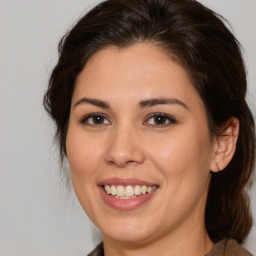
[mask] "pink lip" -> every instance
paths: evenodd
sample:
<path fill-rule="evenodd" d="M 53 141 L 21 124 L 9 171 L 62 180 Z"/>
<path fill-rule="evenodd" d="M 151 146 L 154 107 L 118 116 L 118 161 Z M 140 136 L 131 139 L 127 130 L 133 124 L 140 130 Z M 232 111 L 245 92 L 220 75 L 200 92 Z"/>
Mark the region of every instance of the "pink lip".
<path fill-rule="evenodd" d="M 109 206 L 117 210 L 124 211 L 132 210 L 141 206 L 147 202 L 154 196 L 156 191 L 158 190 L 158 186 L 157 185 L 139 180 L 135 179 L 128 179 L 110 178 L 112 179 L 107 179 L 102 181 L 98 183 L 98 187 L 103 200 Z M 143 185 L 153 187 L 153 186 L 157 186 L 157 189 L 153 190 L 151 193 L 143 195 L 136 196 L 135 198 L 127 199 L 119 199 L 107 194 L 104 189 L 103 185 L 121 185 L 125 186 L 130 185 Z"/>

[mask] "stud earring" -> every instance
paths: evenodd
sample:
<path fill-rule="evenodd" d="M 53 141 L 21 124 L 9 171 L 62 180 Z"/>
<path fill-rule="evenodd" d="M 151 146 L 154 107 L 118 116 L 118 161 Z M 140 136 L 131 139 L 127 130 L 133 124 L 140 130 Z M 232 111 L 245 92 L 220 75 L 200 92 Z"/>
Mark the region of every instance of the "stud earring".
<path fill-rule="evenodd" d="M 221 148 L 217 150 L 217 152 L 221 152 L 225 151 Z"/>
<path fill-rule="evenodd" d="M 217 168 L 217 171 L 220 172 L 221 170 L 220 171 L 220 167 L 219 163 L 216 164 Z"/>

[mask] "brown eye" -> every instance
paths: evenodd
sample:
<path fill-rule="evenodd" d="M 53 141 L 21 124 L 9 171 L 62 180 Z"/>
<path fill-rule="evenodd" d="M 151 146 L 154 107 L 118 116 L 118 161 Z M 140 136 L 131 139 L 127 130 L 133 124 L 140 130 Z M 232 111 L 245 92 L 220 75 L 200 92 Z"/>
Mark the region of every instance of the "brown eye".
<path fill-rule="evenodd" d="M 103 124 L 104 122 L 104 118 L 101 116 L 96 116 L 92 117 L 92 120 L 93 124 Z"/>
<path fill-rule="evenodd" d="M 87 116 L 81 120 L 81 123 L 85 125 L 109 125 L 110 123 L 110 122 L 104 115 L 98 114 L 91 114 Z"/>
<path fill-rule="evenodd" d="M 154 123 L 157 125 L 162 125 L 166 123 L 167 119 L 165 116 L 155 116 L 154 119 Z"/>
<path fill-rule="evenodd" d="M 160 113 L 154 113 L 153 115 L 152 113 L 146 121 L 145 124 L 146 124 L 157 127 L 161 127 L 171 125 L 176 123 L 176 120 L 172 117 L 166 114 Z"/>

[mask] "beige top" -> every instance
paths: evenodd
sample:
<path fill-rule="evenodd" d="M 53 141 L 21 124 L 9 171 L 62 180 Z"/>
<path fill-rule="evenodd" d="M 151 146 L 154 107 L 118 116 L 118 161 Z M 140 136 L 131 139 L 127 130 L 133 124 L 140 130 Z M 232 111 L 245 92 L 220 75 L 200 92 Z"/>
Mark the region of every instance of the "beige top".
<path fill-rule="evenodd" d="M 254 256 L 250 253 L 239 244 L 233 239 L 224 239 L 213 245 L 212 250 L 205 256 Z M 103 244 L 101 243 L 87 256 L 104 256 Z"/>
<path fill-rule="evenodd" d="M 239 244 L 238 243 L 236 240 L 232 239 L 223 239 L 214 245 L 212 249 L 206 256 L 254 256 L 250 253 Z"/>

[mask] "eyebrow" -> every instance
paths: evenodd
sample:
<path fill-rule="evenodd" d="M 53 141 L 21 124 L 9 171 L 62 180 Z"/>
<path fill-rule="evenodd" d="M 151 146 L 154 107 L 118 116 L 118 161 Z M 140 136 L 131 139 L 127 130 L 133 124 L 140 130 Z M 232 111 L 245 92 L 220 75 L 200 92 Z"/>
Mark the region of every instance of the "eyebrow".
<path fill-rule="evenodd" d="M 154 98 L 152 99 L 151 99 L 140 101 L 140 103 L 138 104 L 140 108 L 152 107 L 156 105 L 173 104 L 177 104 L 185 108 L 185 109 L 189 109 L 187 105 L 185 103 L 178 99 L 174 98 Z M 79 105 L 86 103 L 99 107 L 106 109 L 110 109 L 110 103 L 97 99 L 84 98 L 86 97 L 82 98 L 75 103 L 73 107 L 74 108 Z"/>
<path fill-rule="evenodd" d="M 97 99 L 93 99 L 85 98 L 86 97 L 82 98 L 75 103 L 73 107 L 74 108 L 79 105 L 86 103 L 88 103 L 92 105 L 106 109 L 110 109 L 110 104 L 104 101 Z"/>
<path fill-rule="evenodd" d="M 189 110 L 188 106 L 185 103 L 178 99 L 174 98 L 153 98 L 155 99 L 144 100 L 139 103 L 139 107 L 141 108 L 150 107 L 157 105 L 168 104 L 177 104 L 183 107 L 188 110 Z"/>

